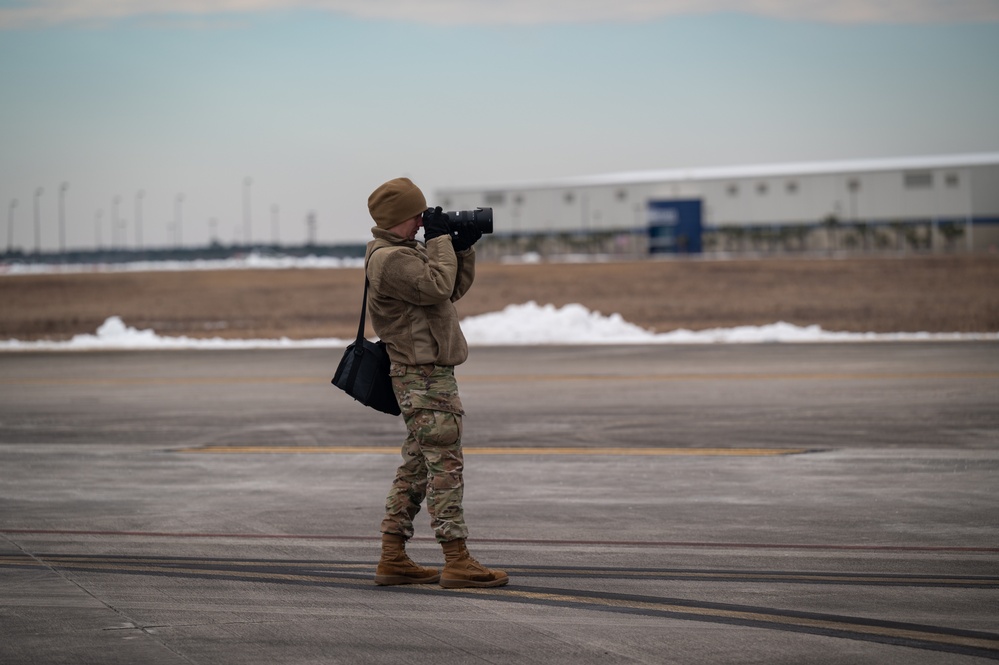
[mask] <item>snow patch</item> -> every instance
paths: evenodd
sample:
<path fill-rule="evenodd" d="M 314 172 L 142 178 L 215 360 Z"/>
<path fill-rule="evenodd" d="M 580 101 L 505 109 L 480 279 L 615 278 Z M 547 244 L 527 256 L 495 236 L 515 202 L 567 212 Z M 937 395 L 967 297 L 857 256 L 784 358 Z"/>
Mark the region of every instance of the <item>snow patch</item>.
<path fill-rule="evenodd" d="M 658 334 L 627 322 L 618 314 L 604 315 L 575 303 L 558 308 L 553 305 L 539 305 L 533 301 L 519 305 L 510 305 L 501 311 L 466 318 L 460 323 L 470 345 L 692 344 L 817 343 L 828 342 L 931 341 L 999 340 L 999 333 L 863 333 L 826 331 L 816 324 L 804 327 L 782 322 L 761 326 L 745 326 L 694 331 L 682 329 Z M 0 351 L 65 350 L 207 349 L 344 348 L 351 340 L 333 338 L 301 340 L 281 339 L 206 339 L 161 335 L 150 329 L 142 330 L 129 326 L 118 316 L 111 316 L 92 334 L 77 335 L 67 341 L 0 341 Z"/>

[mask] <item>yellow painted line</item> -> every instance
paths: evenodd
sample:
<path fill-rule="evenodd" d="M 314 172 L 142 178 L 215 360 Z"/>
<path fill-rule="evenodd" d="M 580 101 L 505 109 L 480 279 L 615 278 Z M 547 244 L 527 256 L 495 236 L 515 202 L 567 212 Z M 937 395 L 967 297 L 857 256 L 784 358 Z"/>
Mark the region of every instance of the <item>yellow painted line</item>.
<path fill-rule="evenodd" d="M 365 563 L 342 563 L 286 561 L 275 562 L 259 561 L 239 561 L 223 559 L 197 559 L 137 558 L 111 559 L 107 557 L 47 556 L 30 557 L 26 555 L 13 555 L 9 558 L 0 556 L 0 565 L 21 565 L 25 564 L 46 565 L 52 564 L 65 565 L 90 565 L 149 566 L 170 567 L 177 570 L 186 570 L 190 566 L 223 566 L 232 568 L 235 572 L 244 567 L 254 568 L 264 566 L 287 568 L 304 568 L 320 570 L 359 571 L 373 571 L 373 564 Z"/>
<path fill-rule="evenodd" d="M 516 573 L 528 576 L 541 577 L 548 575 L 567 575 L 575 577 L 609 577 L 663 579 L 685 579 L 710 581 L 731 580 L 742 582 L 823 582 L 856 584 L 931 585 L 994 586 L 999 585 L 999 578 L 942 578 L 926 577 L 839 575 L 815 573 L 764 573 L 749 571 L 742 572 L 738 571 L 672 571 L 577 569 L 546 569 L 520 568 L 507 566 L 503 569 L 509 573 Z"/>
<path fill-rule="evenodd" d="M 106 377 L 84 378 L 42 378 L 32 377 L 0 379 L 0 385 L 65 385 L 69 386 L 86 385 L 108 386 L 155 385 L 217 385 L 262 383 L 271 384 L 322 384 L 329 383 L 329 377 L 309 377 L 281 376 L 270 377 L 252 376 L 250 377 Z"/>
<path fill-rule="evenodd" d="M 535 600 L 637 609 L 747 621 L 762 622 L 806 628 L 839 631 L 857 634 L 904 639 L 971 648 L 990 650 L 999 650 L 999 640 L 944 634 L 918 630 L 815 618 L 793 616 L 744 610 L 691 606 L 623 599 L 608 599 L 555 593 L 533 592 L 506 588 L 496 590 L 474 589 L 452 589 L 451 591 L 475 594 L 489 593 Z"/>
<path fill-rule="evenodd" d="M 546 374 L 458 375 L 459 383 L 511 383 L 580 382 L 636 381 L 663 382 L 720 381 L 819 381 L 842 380 L 999 380 L 999 372 L 923 372 L 901 373 L 827 372 L 823 373 L 697 373 L 671 374 Z M 0 385 L 57 386 L 95 385 L 99 386 L 164 385 L 295 384 L 326 385 L 330 378 L 324 376 L 144 377 L 28 377 L 0 378 Z"/>
<path fill-rule="evenodd" d="M 866 372 L 769 373 L 748 373 L 729 373 L 611 374 L 485 375 L 458 376 L 459 382 L 522 382 L 527 383 L 543 381 L 557 382 L 562 381 L 635 381 L 678 382 L 699 381 L 754 381 L 799 380 L 807 381 L 822 380 L 900 380 L 969 379 L 999 379 L 999 372 L 882 372 L 878 373 Z"/>
<path fill-rule="evenodd" d="M 463 449 L 464 455 L 572 455 L 595 456 L 767 456 L 801 454 L 810 451 L 804 448 L 621 448 L 599 447 L 595 448 L 577 447 L 477 447 Z M 262 446 L 210 446 L 178 449 L 182 453 L 217 454 L 385 454 L 400 455 L 398 448 L 367 446 Z"/>

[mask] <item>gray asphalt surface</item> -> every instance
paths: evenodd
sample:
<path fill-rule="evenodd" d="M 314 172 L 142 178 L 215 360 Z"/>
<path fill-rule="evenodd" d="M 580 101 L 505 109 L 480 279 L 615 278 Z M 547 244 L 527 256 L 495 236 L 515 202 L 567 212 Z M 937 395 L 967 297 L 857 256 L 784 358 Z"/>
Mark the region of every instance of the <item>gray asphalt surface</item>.
<path fill-rule="evenodd" d="M 328 384 L 340 350 L 0 354 L 0 663 L 805 663 L 972 663 L 999 658 L 999 343 L 878 343 L 805 345 L 477 348 L 457 373 L 465 405 L 466 507 L 474 556 L 512 574 L 508 588 L 451 592 L 434 586 L 376 587 L 371 580 L 378 553 L 378 523 L 403 436 L 402 422 L 360 407 Z M 410 552 L 426 566 L 443 563 L 423 513 Z"/>

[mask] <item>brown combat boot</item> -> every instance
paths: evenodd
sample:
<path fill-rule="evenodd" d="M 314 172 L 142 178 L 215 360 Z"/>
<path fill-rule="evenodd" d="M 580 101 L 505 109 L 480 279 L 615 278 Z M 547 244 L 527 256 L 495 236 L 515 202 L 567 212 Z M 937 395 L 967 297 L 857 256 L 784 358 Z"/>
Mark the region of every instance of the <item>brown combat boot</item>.
<path fill-rule="evenodd" d="M 466 547 L 464 538 L 442 543 L 445 559 L 445 564 L 440 581 L 441 586 L 447 588 L 460 588 L 475 587 L 480 588 L 501 586 L 507 584 L 509 580 L 507 573 L 499 570 L 491 570 L 481 564 L 470 555 Z"/>
<path fill-rule="evenodd" d="M 393 534 L 382 534 L 382 554 L 376 570 L 374 580 L 377 585 L 423 584 L 437 582 L 440 578 L 440 573 L 435 569 L 419 566 L 409 558 L 405 551 L 405 539 L 401 536 Z"/>

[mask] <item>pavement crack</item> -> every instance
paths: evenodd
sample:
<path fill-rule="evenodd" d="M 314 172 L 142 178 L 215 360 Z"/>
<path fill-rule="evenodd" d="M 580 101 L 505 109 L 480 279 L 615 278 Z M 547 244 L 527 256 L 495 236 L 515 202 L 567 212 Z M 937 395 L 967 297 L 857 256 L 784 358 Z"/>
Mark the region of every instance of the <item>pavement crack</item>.
<path fill-rule="evenodd" d="M 67 574 L 26 549 L 19 543 L 12 539 L 6 534 L 0 533 L 9 544 L 34 561 L 39 565 L 77 588 L 82 592 L 124 620 L 124 624 L 118 629 L 125 629 L 125 624 L 132 626 L 155 642 L 164 649 L 191 665 L 198 665 L 197 661 L 195 661 L 173 648 L 150 631 L 150 627 L 142 626 L 122 611 L 104 600 Z"/>

